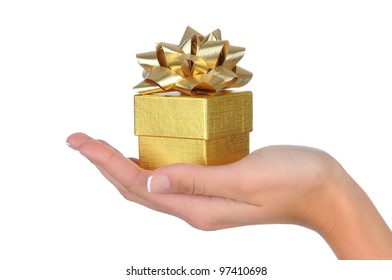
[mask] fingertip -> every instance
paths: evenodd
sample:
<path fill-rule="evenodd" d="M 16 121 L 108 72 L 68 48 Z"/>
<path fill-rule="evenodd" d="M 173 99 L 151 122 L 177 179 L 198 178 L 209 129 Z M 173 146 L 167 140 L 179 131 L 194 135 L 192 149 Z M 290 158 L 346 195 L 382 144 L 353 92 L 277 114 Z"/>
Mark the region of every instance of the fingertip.
<path fill-rule="evenodd" d="M 66 145 L 72 149 L 76 150 L 74 146 L 72 145 L 70 140 L 67 138 L 66 143 Z"/>
<path fill-rule="evenodd" d="M 78 133 L 74 133 L 67 137 L 66 141 L 66 145 L 75 150 L 79 150 L 80 145 L 86 142 L 87 141 L 93 140 L 93 138 L 81 132 L 76 132 Z"/>
<path fill-rule="evenodd" d="M 71 140 L 76 138 L 85 137 L 89 137 L 88 135 L 82 132 L 75 132 L 68 136 L 67 140 Z"/>

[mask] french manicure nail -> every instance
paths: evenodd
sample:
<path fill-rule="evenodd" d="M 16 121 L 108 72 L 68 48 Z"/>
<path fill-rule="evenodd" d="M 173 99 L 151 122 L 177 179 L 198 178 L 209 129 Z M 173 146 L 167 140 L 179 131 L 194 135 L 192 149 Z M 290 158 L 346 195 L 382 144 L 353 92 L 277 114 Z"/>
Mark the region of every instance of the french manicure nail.
<path fill-rule="evenodd" d="M 166 190 L 170 188 L 170 182 L 168 176 L 164 175 L 156 175 L 148 177 L 147 184 L 147 191 L 150 192 L 161 192 Z"/>
<path fill-rule="evenodd" d="M 70 142 L 66 142 L 66 145 L 71 148 L 75 150 L 76 150 L 76 148 L 72 146 Z"/>

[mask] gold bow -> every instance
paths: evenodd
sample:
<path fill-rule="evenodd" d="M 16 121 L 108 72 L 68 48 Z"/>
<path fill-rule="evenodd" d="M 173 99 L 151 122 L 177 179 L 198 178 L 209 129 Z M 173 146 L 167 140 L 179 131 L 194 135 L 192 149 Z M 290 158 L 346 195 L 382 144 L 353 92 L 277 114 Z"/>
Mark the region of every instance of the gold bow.
<path fill-rule="evenodd" d="M 189 26 L 186 29 L 179 45 L 164 43 L 158 43 L 155 51 L 137 54 L 137 58 L 140 65 L 144 68 L 143 75 L 144 80 L 133 88 L 140 94 L 149 94 L 176 91 L 190 95 L 201 94 L 213 95 L 227 88 L 236 87 L 240 87 L 248 83 L 252 77 L 252 73 L 236 65 L 245 54 L 245 48 L 230 45 L 228 41 L 221 40 L 221 31 L 217 29 L 211 33 L 204 37 Z"/>

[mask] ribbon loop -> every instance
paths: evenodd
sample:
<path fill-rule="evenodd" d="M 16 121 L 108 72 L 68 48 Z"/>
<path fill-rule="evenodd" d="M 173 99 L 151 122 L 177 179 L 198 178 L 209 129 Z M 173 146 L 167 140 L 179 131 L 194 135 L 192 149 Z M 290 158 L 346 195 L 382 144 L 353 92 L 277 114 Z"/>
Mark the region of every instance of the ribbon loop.
<path fill-rule="evenodd" d="M 145 80 L 134 87 L 135 90 L 141 94 L 151 94 L 176 90 L 182 93 L 191 95 L 202 94 L 214 95 L 227 88 L 234 87 L 240 87 L 248 83 L 252 77 L 252 73 L 236 65 L 243 58 L 246 48 L 234 46 L 230 46 L 229 42 L 221 39 L 221 31 L 217 29 L 211 33 L 204 37 L 192 28 L 188 26 L 185 31 L 179 45 L 164 43 L 158 43 L 155 51 L 137 54 L 137 60 L 144 70 L 143 76 Z"/>
<path fill-rule="evenodd" d="M 208 71 L 208 67 L 205 61 L 201 58 L 195 55 L 189 54 L 184 54 L 179 57 L 182 63 L 181 64 L 181 69 L 184 74 L 185 77 L 202 74 L 206 74 Z"/>
<path fill-rule="evenodd" d="M 142 53 L 137 54 L 137 59 L 139 63 L 146 71 L 150 71 L 152 67 L 156 66 L 160 66 L 160 64 L 157 57 L 157 53 L 154 51 L 150 52 Z"/>

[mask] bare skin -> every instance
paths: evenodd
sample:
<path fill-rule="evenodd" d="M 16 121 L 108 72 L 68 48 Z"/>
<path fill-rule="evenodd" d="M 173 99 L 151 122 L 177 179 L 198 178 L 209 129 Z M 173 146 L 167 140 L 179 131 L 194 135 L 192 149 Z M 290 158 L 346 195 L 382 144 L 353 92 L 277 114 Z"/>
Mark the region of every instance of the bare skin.
<path fill-rule="evenodd" d="M 136 160 L 130 160 L 104 141 L 94 139 L 82 133 L 76 133 L 68 137 L 67 142 L 69 146 L 78 151 L 94 164 L 99 170 L 117 189 L 127 199 L 155 210 L 179 217 L 197 229 L 212 230 L 258 224 L 287 223 L 300 225 L 318 232 L 326 241 L 339 259 L 392 259 L 392 232 L 366 194 L 335 159 L 325 152 L 314 148 L 295 146 L 270 146 L 255 151 L 240 161 L 228 165 L 207 167 L 188 164 L 176 164 L 149 171 L 139 167 Z"/>

